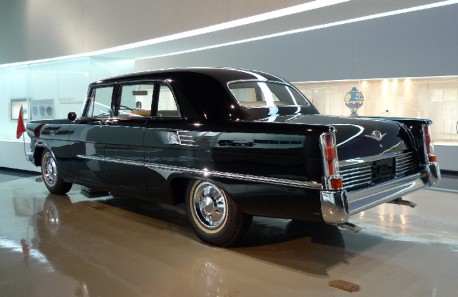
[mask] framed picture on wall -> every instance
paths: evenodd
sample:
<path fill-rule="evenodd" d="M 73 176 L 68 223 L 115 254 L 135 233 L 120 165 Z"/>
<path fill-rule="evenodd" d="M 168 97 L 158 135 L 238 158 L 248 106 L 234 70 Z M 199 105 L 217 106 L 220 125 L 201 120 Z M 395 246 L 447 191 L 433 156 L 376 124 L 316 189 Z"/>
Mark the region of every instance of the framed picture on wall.
<path fill-rule="evenodd" d="M 37 100 L 31 100 L 31 116 L 33 120 L 52 119 L 56 118 L 55 117 L 55 106 L 54 99 L 41 99 Z"/>
<path fill-rule="evenodd" d="M 13 120 L 17 120 L 19 116 L 19 112 L 22 105 L 23 108 L 23 119 L 25 120 L 29 119 L 29 110 L 28 99 L 24 98 L 25 99 L 11 99 L 11 119 Z"/>

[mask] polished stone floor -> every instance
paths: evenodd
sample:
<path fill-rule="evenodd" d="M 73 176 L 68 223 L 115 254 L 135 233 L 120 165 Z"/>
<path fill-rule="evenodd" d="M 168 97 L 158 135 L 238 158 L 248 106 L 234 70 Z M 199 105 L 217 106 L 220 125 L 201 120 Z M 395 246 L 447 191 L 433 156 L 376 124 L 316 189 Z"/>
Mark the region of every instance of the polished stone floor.
<path fill-rule="evenodd" d="M 0 179 L 0 297 L 33 296 L 228 296 L 416 296 L 458 296 L 458 194 L 452 189 L 422 190 L 405 198 L 419 204 L 416 208 L 386 204 L 356 215 L 351 221 L 363 228 L 358 234 L 333 227 L 286 220 L 256 218 L 246 237 L 238 246 L 231 248 L 215 248 L 201 243 L 192 232 L 188 224 L 182 207 L 169 207 L 119 198 L 105 197 L 90 199 L 81 194 L 81 187 L 75 186 L 67 196 L 50 195 L 36 176 L 17 176 Z M 352 293 L 329 285 L 330 281 L 343 280 L 359 287 L 359 291 Z"/>

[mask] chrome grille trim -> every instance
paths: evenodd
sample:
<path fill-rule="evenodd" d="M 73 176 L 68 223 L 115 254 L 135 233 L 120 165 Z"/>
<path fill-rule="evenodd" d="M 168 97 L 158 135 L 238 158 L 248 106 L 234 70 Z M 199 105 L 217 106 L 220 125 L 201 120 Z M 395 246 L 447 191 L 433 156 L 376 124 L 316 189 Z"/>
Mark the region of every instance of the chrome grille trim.
<path fill-rule="evenodd" d="M 190 146 L 196 146 L 195 141 L 192 135 L 187 134 L 192 132 L 186 131 L 177 131 L 177 134 L 181 145 Z"/>
<path fill-rule="evenodd" d="M 415 169 L 414 154 L 414 152 L 407 152 L 409 153 L 400 154 L 395 156 L 395 175 L 397 176 L 401 175 L 405 175 L 406 173 Z"/>
<path fill-rule="evenodd" d="M 371 186 L 378 183 L 386 181 L 385 175 L 381 181 L 376 177 L 378 169 L 377 163 L 382 160 L 393 161 L 392 166 L 394 166 L 392 175 L 390 179 L 396 179 L 416 173 L 419 169 L 417 162 L 415 162 L 415 153 L 413 150 L 412 152 L 402 153 L 401 154 L 385 156 L 385 158 L 380 158 L 378 155 L 371 158 L 366 158 L 365 162 L 356 163 L 356 164 L 350 161 L 344 161 L 340 163 L 340 174 L 343 180 L 344 188 L 350 191 L 358 186 L 359 189 Z"/>
<path fill-rule="evenodd" d="M 370 178 L 372 174 L 371 171 L 367 171 L 369 172 L 365 172 L 365 173 L 352 176 L 350 174 L 347 178 L 347 176 L 342 176 L 345 178 L 346 182 L 348 182 L 362 179 L 370 177 L 368 178 Z"/>
<path fill-rule="evenodd" d="M 354 187 L 359 186 L 366 184 L 370 185 L 372 177 L 372 171 L 370 163 L 365 163 L 347 168 L 344 167 L 340 169 L 340 174 L 343 179 L 344 189 L 350 189 Z"/>

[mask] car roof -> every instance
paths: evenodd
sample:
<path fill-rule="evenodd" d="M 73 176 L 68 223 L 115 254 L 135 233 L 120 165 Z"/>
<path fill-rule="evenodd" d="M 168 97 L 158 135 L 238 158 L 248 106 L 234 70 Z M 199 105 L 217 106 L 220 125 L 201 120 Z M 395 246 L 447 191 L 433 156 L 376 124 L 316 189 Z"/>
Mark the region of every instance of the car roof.
<path fill-rule="evenodd" d="M 99 84 L 112 83 L 122 81 L 131 81 L 153 79 L 174 79 L 178 77 L 182 77 L 183 75 L 190 76 L 194 75 L 198 76 L 202 75 L 211 77 L 223 83 L 226 83 L 230 81 L 241 80 L 265 80 L 281 82 L 287 82 L 283 79 L 274 75 L 260 71 L 237 68 L 220 68 L 198 67 L 192 68 L 173 68 L 138 72 L 112 77 L 95 82 L 92 84 Z"/>
<path fill-rule="evenodd" d="M 251 80 L 262 81 L 271 81 L 279 83 L 288 83 L 287 81 L 274 75 L 260 71 L 235 68 L 210 68 L 200 67 L 198 68 L 177 68 L 138 72 L 109 78 L 97 81 L 90 85 L 89 89 L 107 84 L 144 82 L 157 80 L 166 81 L 171 85 L 176 95 L 177 102 L 180 106 L 186 118 L 190 118 L 205 119 L 209 121 L 215 121 L 244 119 L 250 117 L 245 107 L 240 106 L 227 87 L 228 83 L 234 81 L 247 81 Z"/>

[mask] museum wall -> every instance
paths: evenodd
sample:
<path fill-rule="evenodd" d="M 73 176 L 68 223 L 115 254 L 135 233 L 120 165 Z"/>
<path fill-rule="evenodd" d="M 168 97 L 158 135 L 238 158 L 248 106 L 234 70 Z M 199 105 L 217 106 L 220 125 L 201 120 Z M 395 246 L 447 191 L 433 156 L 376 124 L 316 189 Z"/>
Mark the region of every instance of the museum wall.
<path fill-rule="evenodd" d="M 422 77 L 458 75 L 458 38 L 456 32 L 458 25 L 458 4 L 442 7 L 335 26 L 317 30 L 313 30 L 209 49 L 187 53 L 137 61 L 136 66 L 137 70 L 190 66 L 222 66 L 241 67 L 261 70 L 277 74 L 291 81 L 321 81 L 356 79 L 411 77 Z"/>
<path fill-rule="evenodd" d="M 13 168 L 34 171 L 39 170 L 25 160 L 25 151 L 29 150 L 29 137 L 24 133 L 24 139 L 16 140 L 16 128 L 20 105 L 23 105 L 24 113 L 24 121 L 60 118 L 65 118 L 69 111 L 73 111 L 80 115 L 89 83 L 99 79 L 134 71 L 134 61 L 104 58 L 81 58 L 49 63 L 34 64 L 0 69 L 0 110 L 2 110 L 0 121 L 0 167 Z"/>
<path fill-rule="evenodd" d="M 0 54 L 0 64 L 79 54 L 113 47 L 221 23 L 306 2 L 298 0 L 284 0 L 280 1 L 272 0 L 255 1 L 233 0 L 157 0 L 153 2 L 148 0 L 122 1 L 118 0 L 42 0 L 38 1 L 28 0 L 0 0 L 0 35 L 1 39 Z"/>

